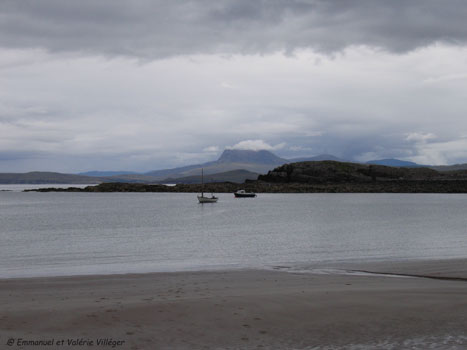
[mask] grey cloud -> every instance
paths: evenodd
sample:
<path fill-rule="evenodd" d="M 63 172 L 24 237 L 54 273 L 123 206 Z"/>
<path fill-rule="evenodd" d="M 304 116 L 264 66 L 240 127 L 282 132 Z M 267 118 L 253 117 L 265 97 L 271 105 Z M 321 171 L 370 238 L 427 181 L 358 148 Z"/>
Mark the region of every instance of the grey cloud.
<path fill-rule="evenodd" d="M 467 27 L 464 23 L 467 15 L 467 3 L 462 0 L 417 0 L 413 1 L 393 0 L 358 0 L 354 1 L 338 0 L 239 0 L 199 1 L 145 0 L 133 1 L 113 0 L 65 2 L 60 0 L 25 1 L 5 0 L 0 3 L 0 46 L 25 48 L 38 47 L 52 51 L 77 52 L 89 52 L 107 55 L 127 55 L 145 58 L 155 58 L 186 54 L 209 53 L 264 53 L 280 50 L 291 51 L 301 48 L 312 48 L 326 52 L 331 52 L 342 49 L 350 45 L 370 45 L 396 52 L 403 52 L 440 41 L 455 43 L 465 43 L 467 38 Z"/>
<path fill-rule="evenodd" d="M 2 150 L 1 152 L 0 150 L 0 162 L 9 161 L 16 161 L 20 160 L 29 159 L 40 157 L 41 154 L 39 152 L 27 151 L 29 152 L 11 151 L 6 151 Z"/>

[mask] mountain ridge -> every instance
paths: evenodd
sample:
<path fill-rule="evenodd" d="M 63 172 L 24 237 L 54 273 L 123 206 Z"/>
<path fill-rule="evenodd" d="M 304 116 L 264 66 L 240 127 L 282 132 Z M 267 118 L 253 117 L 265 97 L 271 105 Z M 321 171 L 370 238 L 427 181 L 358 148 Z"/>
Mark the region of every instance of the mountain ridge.
<path fill-rule="evenodd" d="M 393 158 L 389 158 L 385 159 L 373 160 L 366 162 L 366 164 L 379 165 L 389 166 L 396 167 L 428 167 L 430 166 L 422 165 L 418 164 L 414 162 L 406 161 Z"/>
<path fill-rule="evenodd" d="M 144 175 L 159 176 L 163 176 L 182 177 L 195 175 L 200 173 L 202 167 L 207 175 L 215 173 L 230 171 L 241 169 L 256 173 L 266 173 L 271 170 L 276 166 L 292 162 L 301 161 L 328 160 L 341 160 L 333 155 L 322 154 L 317 156 L 303 157 L 290 159 L 282 158 L 267 150 L 258 150 L 260 151 L 225 149 L 217 160 L 199 164 L 195 164 L 176 168 L 169 169 L 155 170 L 144 173 Z"/>
<path fill-rule="evenodd" d="M 188 184 L 184 183 L 173 186 L 167 186 L 160 184 L 153 184 L 105 183 L 84 188 L 45 188 L 34 190 L 41 192 L 57 191 L 62 192 L 201 192 L 231 193 L 241 189 L 257 193 L 467 193 L 467 170 L 452 172 L 441 172 L 428 168 L 391 167 L 379 165 L 330 161 L 312 161 L 308 162 L 299 162 L 286 164 L 275 168 L 266 175 L 260 175 L 257 180 L 244 181 L 244 183 L 220 182 L 207 183 L 203 186 L 194 183 Z"/>
<path fill-rule="evenodd" d="M 190 182 L 195 177 L 200 175 L 202 168 L 206 176 L 217 174 L 227 173 L 241 170 L 257 174 L 264 174 L 278 166 L 292 163 L 310 161 L 346 161 L 329 154 L 323 154 L 315 156 L 286 159 L 278 156 L 267 150 L 252 151 L 248 150 L 226 149 L 217 160 L 198 164 L 193 164 L 175 168 L 155 170 L 142 173 L 137 173 L 129 171 L 93 171 L 77 174 L 66 174 L 51 172 L 7 173 L 0 173 L 0 183 L 7 184 L 20 184 L 24 183 L 37 184 L 79 184 L 91 184 L 105 182 L 146 183 L 167 183 L 167 180 L 178 182 L 184 180 L 174 180 L 186 178 Z M 467 170 L 467 164 L 460 164 L 449 166 L 425 166 L 412 162 L 391 158 L 370 161 L 365 164 L 418 168 L 425 167 L 444 172 Z M 238 173 L 233 179 L 239 181 Z M 90 176 L 85 174 L 103 175 L 101 176 Z M 251 174 L 243 179 L 251 179 Z M 225 181 L 229 181 L 227 177 L 223 177 Z"/>
<path fill-rule="evenodd" d="M 0 184 L 97 184 L 105 181 L 104 179 L 93 177 L 81 175 L 70 174 L 66 174 L 54 172 L 46 172 L 32 171 L 34 172 L 20 173 L 0 173 Z"/>
<path fill-rule="evenodd" d="M 103 177 L 114 176 L 123 175 L 138 174 L 137 172 L 129 171 L 89 171 L 85 172 L 81 172 L 76 174 L 77 175 L 89 176 L 94 177 Z"/>
<path fill-rule="evenodd" d="M 248 171 L 243 169 L 238 169 L 240 170 L 236 170 L 220 173 L 212 174 L 204 178 L 204 183 L 227 182 L 238 183 L 242 183 L 248 180 L 256 180 L 260 174 Z M 195 175 L 179 178 L 168 178 L 160 183 L 177 184 L 199 184 L 203 181 L 201 175 Z"/>

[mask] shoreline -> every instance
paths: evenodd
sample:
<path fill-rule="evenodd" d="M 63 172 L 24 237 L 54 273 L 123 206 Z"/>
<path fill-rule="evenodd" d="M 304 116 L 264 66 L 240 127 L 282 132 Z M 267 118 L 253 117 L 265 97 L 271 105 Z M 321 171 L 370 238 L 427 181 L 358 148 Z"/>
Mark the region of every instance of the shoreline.
<path fill-rule="evenodd" d="M 96 343 L 97 338 L 124 342 L 114 348 L 121 349 L 319 349 L 376 348 L 381 349 L 426 348 L 433 345 L 438 349 L 461 349 L 467 347 L 467 334 L 464 327 L 467 315 L 467 283 L 464 281 L 370 275 L 300 273 L 281 270 L 222 270 L 218 271 L 167 272 L 135 274 L 17 278 L 0 280 L 0 303 L 2 310 L 0 317 L 1 342 L 7 339 L 46 339 L 65 340 L 64 349 L 68 339 L 89 339 L 95 342 L 85 348 L 110 348 Z M 352 270 L 365 268 L 377 273 L 423 273 L 436 277 L 467 277 L 466 259 L 455 260 L 388 262 L 366 264 L 326 265 L 331 267 Z"/>
<path fill-rule="evenodd" d="M 130 276 L 199 273 L 231 272 L 252 271 L 278 271 L 299 274 L 321 274 L 329 269 L 329 274 L 351 275 L 358 272 L 371 274 L 390 275 L 397 275 L 411 277 L 460 280 L 467 279 L 467 269 L 463 270 L 463 264 L 467 265 L 467 258 L 456 257 L 429 259 L 421 257 L 414 258 L 379 258 L 314 261 L 307 264 L 301 263 L 284 263 L 261 266 L 244 266 L 236 264 L 202 266 L 178 269 L 146 270 L 137 271 L 133 270 L 119 272 L 69 273 L 34 275 L 22 275 L 0 276 L 0 281 L 16 280 L 76 278 L 122 276 Z M 443 276 L 447 273 L 451 276 Z"/>
<path fill-rule="evenodd" d="M 447 179 L 445 180 L 391 180 L 368 182 L 362 181 L 344 182 L 346 181 L 332 182 L 303 183 L 285 182 L 267 182 L 256 180 L 251 180 L 241 184 L 229 182 L 207 183 L 203 186 L 199 184 L 177 184 L 174 186 L 168 186 L 160 184 L 125 183 L 103 183 L 83 188 L 74 187 L 64 188 L 56 188 L 52 187 L 35 189 L 27 189 L 23 192 L 87 192 L 94 193 L 127 192 L 145 193 L 149 192 L 170 193 L 198 193 L 202 191 L 216 193 L 233 193 L 243 188 L 246 192 L 263 193 L 448 193 L 456 194 L 467 193 L 467 180 L 461 179 Z"/>

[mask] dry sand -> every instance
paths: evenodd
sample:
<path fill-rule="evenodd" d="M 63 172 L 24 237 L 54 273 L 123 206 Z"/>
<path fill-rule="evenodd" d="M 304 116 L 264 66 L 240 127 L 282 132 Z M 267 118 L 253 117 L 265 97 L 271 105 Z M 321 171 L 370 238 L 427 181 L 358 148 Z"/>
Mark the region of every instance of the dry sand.
<path fill-rule="evenodd" d="M 430 349 L 467 349 L 467 263 L 463 259 L 437 262 L 412 262 L 361 264 L 344 267 L 368 271 L 425 275 L 440 277 L 456 277 L 460 280 L 446 280 L 384 276 L 296 273 L 262 270 L 164 273 L 121 275 L 15 279 L 0 280 L 0 349 L 113 349 L 153 349 Z M 27 345 L 27 341 L 51 342 L 55 345 Z M 97 339 L 110 339 L 107 345 L 97 345 Z M 81 340 L 81 345 L 67 345 L 72 340 Z"/>

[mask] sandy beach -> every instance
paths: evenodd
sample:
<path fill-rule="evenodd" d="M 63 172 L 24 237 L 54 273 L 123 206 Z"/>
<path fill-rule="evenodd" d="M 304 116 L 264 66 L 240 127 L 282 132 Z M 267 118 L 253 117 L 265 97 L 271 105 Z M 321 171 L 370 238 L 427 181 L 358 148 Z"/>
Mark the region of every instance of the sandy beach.
<path fill-rule="evenodd" d="M 421 275 L 426 277 L 399 277 L 392 275 L 341 274 L 335 270 L 332 274 L 318 273 L 292 273 L 280 268 L 276 271 L 258 270 L 164 273 L 120 275 L 35 278 L 0 280 L 0 348 L 17 349 L 101 349 L 348 349 L 467 349 L 467 260 L 447 260 L 368 264 L 338 265 L 321 266 L 316 271 L 331 271 L 335 269 L 359 270 L 373 272 Z"/>

